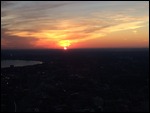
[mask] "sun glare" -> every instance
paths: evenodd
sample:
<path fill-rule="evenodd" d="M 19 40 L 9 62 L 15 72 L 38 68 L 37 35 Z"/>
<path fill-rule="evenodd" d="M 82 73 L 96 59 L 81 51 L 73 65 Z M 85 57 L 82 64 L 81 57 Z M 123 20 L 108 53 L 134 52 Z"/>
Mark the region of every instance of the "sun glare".
<path fill-rule="evenodd" d="M 70 41 L 68 40 L 61 40 L 59 43 L 59 45 L 65 47 L 70 46 Z"/>
<path fill-rule="evenodd" d="M 67 50 L 67 47 L 71 46 L 70 45 L 70 41 L 68 40 L 62 40 L 59 42 L 59 46 L 65 47 L 64 48 L 64 50 Z"/>
<path fill-rule="evenodd" d="M 64 50 L 67 50 L 67 47 L 64 47 Z"/>

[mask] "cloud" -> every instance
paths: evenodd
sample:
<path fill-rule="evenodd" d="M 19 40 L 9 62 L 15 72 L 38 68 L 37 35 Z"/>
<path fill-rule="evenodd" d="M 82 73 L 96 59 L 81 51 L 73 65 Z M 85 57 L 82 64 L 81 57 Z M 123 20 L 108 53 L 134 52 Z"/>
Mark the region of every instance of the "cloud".
<path fill-rule="evenodd" d="M 134 22 L 124 23 L 114 26 L 109 27 L 105 29 L 102 30 L 105 32 L 109 32 L 107 33 L 113 32 L 115 32 L 119 31 L 124 30 L 136 29 L 144 26 L 142 26 L 143 21 L 137 21 L 139 22 Z"/>
<path fill-rule="evenodd" d="M 32 38 L 28 37 L 22 38 L 16 36 L 12 36 L 4 35 L 6 36 L 2 38 L 1 41 L 1 45 L 2 49 L 5 48 L 6 50 L 6 48 L 10 49 L 15 48 L 36 48 L 35 43 L 37 40 L 36 38 Z"/>
<path fill-rule="evenodd" d="M 17 30 L 18 28 L 21 29 L 21 28 L 24 29 L 29 30 L 27 29 L 31 28 L 31 23 L 33 28 L 33 29 L 36 28 L 36 25 L 40 25 L 39 26 L 41 25 L 40 23 L 42 19 L 42 25 L 47 23 L 47 21 L 49 21 L 54 18 L 54 14 L 57 15 L 55 11 L 56 10 L 51 10 L 68 4 L 70 4 L 70 2 L 68 1 L 61 2 L 53 1 L 47 2 L 49 1 L 27 1 L 21 2 L 13 1 L 12 3 L 10 2 L 3 2 L 2 9 L 1 13 L 2 13 L 1 17 L 2 21 L 2 27 L 4 26 L 9 29 L 13 28 L 12 27 Z M 3 4 L 7 4 L 7 8 L 6 5 Z M 26 26 L 25 24 L 26 22 Z M 11 5 L 8 5 L 9 4 Z M 45 23 L 44 22 L 45 20 Z M 35 27 L 34 26 L 35 24 Z"/>
<path fill-rule="evenodd" d="M 5 31 L 6 33 L 7 29 L 1 28 L 1 38 L 4 38 L 6 34 Z"/>
<path fill-rule="evenodd" d="M 122 30 L 128 30 L 132 29 L 133 30 L 138 28 L 143 27 L 143 23 L 145 23 L 145 18 L 139 18 L 129 17 L 124 15 L 124 19 L 117 20 L 118 16 L 116 14 L 116 18 L 112 17 L 114 18 L 109 22 L 106 18 L 106 20 L 101 20 L 101 18 L 93 19 L 91 19 L 87 20 L 86 18 L 82 18 L 79 23 L 73 20 L 60 20 L 55 23 L 51 23 L 51 25 L 50 27 L 46 27 L 42 30 L 33 31 L 29 30 L 11 30 L 4 33 L 11 36 L 16 36 L 21 38 L 24 39 L 27 37 L 34 38 L 38 40 L 38 45 L 41 45 L 43 42 L 43 46 L 47 45 L 52 42 L 55 42 L 56 44 L 60 44 L 61 47 L 60 41 L 61 42 L 67 40 L 69 40 L 71 44 L 74 43 L 89 40 L 99 38 L 103 36 L 106 36 L 108 33 L 121 31 Z M 112 25 L 112 21 L 115 22 Z M 39 43 L 42 42 L 41 44 Z M 99 21 L 97 20 L 99 19 Z"/>
<path fill-rule="evenodd" d="M 112 11 L 108 8 L 110 10 L 103 9 L 103 5 L 108 6 L 112 4 L 108 5 L 104 2 L 99 5 L 98 2 L 86 2 L 52 1 L 22 1 L 19 2 L 15 1 L 10 2 L 3 2 L 2 5 L 1 28 L 2 26 L 2 46 L 17 47 L 21 47 L 21 45 L 28 45 L 28 47 L 47 47 L 53 47 L 49 44 L 56 45 L 61 45 L 60 42 L 64 42 L 68 39 L 71 44 L 75 43 L 100 38 L 107 35 L 112 32 L 118 32 L 124 30 L 133 30 L 142 27 L 144 27 L 145 23 L 148 23 L 148 15 L 136 15 L 137 11 L 135 7 L 125 9 L 118 10 Z M 124 3 L 120 2 L 117 5 L 113 4 L 111 5 L 114 7 Z M 95 5 L 91 3 L 96 3 L 96 9 L 93 9 Z M 86 12 L 87 16 L 83 13 Z M 126 6 L 128 5 L 126 1 Z M 80 6 L 78 10 L 79 4 Z M 99 7 L 97 7 L 100 6 L 100 10 Z M 91 7 L 92 4 L 92 9 Z"/>
<path fill-rule="evenodd" d="M 36 48 L 35 44 L 38 39 L 36 38 L 26 37 L 22 38 L 16 35 L 10 35 L 6 33 L 10 31 L 9 30 L 2 28 L 1 29 L 1 48 L 4 49 L 2 48 L 6 49 L 7 47 L 7 49 L 18 48 Z"/>
<path fill-rule="evenodd" d="M 1 7 L 4 8 L 8 7 L 14 4 L 13 3 L 12 1 L 1 1 Z"/>

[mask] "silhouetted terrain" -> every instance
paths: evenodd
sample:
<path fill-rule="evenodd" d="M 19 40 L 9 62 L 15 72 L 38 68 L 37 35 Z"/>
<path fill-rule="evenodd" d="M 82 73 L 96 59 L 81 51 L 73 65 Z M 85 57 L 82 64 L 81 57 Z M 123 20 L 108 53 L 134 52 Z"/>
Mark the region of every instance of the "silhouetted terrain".
<path fill-rule="evenodd" d="M 39 112 L 52 112 L 50 111 L 59 112 L 99 112 L 120 112 L 125 111 L 136 112 L 149 111 L 149 49 L 81 49 L 77 50 L 66 50 L 68 51 L 60 50 L 1 50 L 1 59 L 15 59 L 34 60 L 43 61 L 44 63 L 33 66 L 15 67 L 5 68 L 1 68 L 1 111 L 8 111 Z"/>

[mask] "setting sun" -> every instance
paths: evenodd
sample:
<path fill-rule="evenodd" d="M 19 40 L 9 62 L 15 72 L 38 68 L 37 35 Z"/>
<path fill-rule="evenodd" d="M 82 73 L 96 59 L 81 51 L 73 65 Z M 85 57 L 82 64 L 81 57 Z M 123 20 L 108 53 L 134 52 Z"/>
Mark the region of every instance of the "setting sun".
<path fill-rule="evenodd" d="M 67 50 L 67 47 L 64 47 L 64 50 Z"/>

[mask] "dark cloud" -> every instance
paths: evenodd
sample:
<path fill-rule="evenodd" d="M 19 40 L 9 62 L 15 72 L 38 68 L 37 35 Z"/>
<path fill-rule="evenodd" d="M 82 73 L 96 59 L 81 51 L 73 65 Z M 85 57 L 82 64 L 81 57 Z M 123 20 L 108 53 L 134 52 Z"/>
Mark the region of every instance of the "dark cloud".
<path fill-rule="evenodd" d="M 3 28 L 1 28 L 1 38 L 4 38 L 6 35 L 6 31 L 9 31 L 7 29 Z"/>
<path fill-rule="evenodd" d="M 34 26 L 36 27 L 37 26 L 40 24 L 41 27 L 41 23 L 44 27 L 46 24 L 46 22 L 50 22 L 55 20 L 56 16 L 58 16 L 57 11 L 52 9 L 56 8 L 69 4 L 74 3 L 70 1 L 36 1 L 12 1 L 14 2 L 10 1 L 6 2 L 4 1 L 3 0 L 1 10 L 2 8 L 1 15 L 1 27 L 8 27 L 6 28 L 11 29 L 12 27 L 17 29 L 18 28 L 20 29 L 21 27 L 25 25 L 26 26 L 28 25 L 29 27 L 24 29 L 30 29 L 28 28 L 32 25 L 33 29 L 35 29 Z M 42 24 L 41 22 L 42 20 Z M 17 25 L 17 28 L 16 27 Z"/>
<path fill-rule="evenodd" d="M 70 3 L 70 2 L 65 1 L 67 2 L 62 2 L 58 1 L 60 2 L 54 1 L 49 2 L 47 1 L 42 2 L 44 1 L 36 1 L 32 2 L 30 1 L 29 3 L 21 6 L 17 8 L 20 8 L 21 11 L 38 11 L 36 10 L 40 11 L 44 10 L 49 9 L 60 7 Z M 29 5 L 30 2 L 32 3 L 30 4 Z"/>
<path fill-rule="evenodd" d="M 35 46 L 35 42 L 39 39 L 26 37 L 23 38 L 15 36 L 5 36 L 2 40 L 3 43 L 2 48 L 36 48 Z"/>
<path fill-rule="evenodd" d="M 7 34 L 6 35 L 6 31 L 9 31 L 6 29 L 2 28 L 1 31 L 1 47 L 4 48 L 34 48 L 35 46 L 35 42 L 39 40 L 37 38 L 25 37 L 21 38 L 23 37 L 13 36 L 11 36 Z"/>
<path fill-rule="evenodd" d="M 88 28 L 82 31 L 85 33 L 91 33 L 102 30 L 105 28 L 107 28 L 115 25 L 103 25 L 105 26 L 98 27 L 94 27 Z"/>
<path fill-rule="evenodd" d="M 1 1 L 1 8 L 8 7 L 14 4 L 13 3 L 12 1 L 11 1 Z"/>

